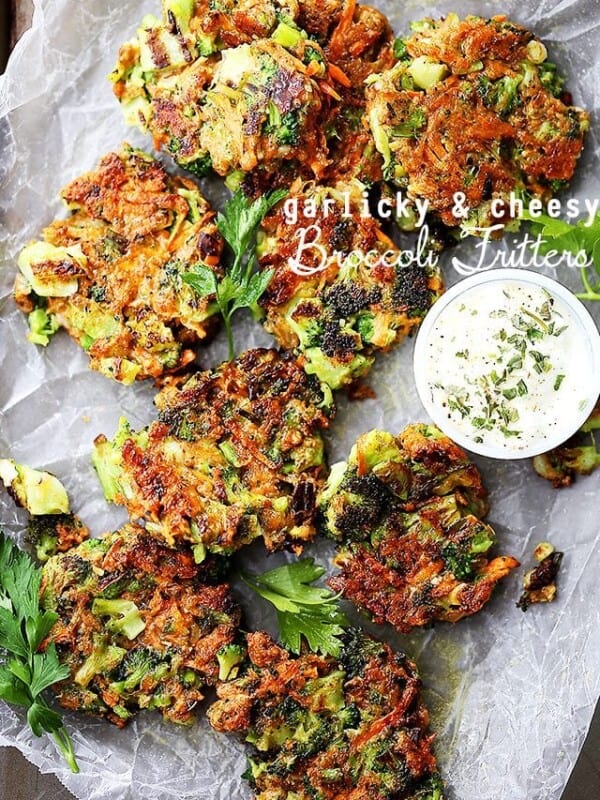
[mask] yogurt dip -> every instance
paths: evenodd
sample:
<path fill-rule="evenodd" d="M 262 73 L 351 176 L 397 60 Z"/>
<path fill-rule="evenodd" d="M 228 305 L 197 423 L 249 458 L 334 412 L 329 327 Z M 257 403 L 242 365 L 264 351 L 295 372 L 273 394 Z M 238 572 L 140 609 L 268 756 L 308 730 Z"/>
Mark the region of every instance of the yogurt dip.
<path fill-rule="evenodd" d="M 431 417 L 446 434 L 471 451 L 498 458 L 517 458 L 536 455 L 559 445 L 577 430 L 590 414 L 600 393 L 600 335 L 586 309 L 564 286 L 544 276 L 524 270 L 501 269 L 482 273 L 462 281 L 438 300 L 423 322 L 415 348 L 415 378 L 420 397 Z"/>

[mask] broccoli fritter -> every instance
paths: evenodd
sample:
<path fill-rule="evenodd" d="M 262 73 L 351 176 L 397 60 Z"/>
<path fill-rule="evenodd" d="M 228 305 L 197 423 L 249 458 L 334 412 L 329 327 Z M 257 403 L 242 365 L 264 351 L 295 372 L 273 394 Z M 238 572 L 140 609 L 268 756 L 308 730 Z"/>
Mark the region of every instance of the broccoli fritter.
<path fill-rule="evenodd" d="M 340 543 L 334 564 L 342 571 L 328 581 L 330 586 L 370 614 L 376 623 L 388 622 L 402 632 L 440 620 L 454 622 L 479 611 L 489 599 L 497 582 L 519 564 L 513 557 L 488 558 L 488 553 L 495 542 L 494 530 L 480 519 L 487 513 L 486 493 L 477 470 L 462 450 L 432 425 L 412 424 L 396 437 L 382 431 L 372 431 L 358 438 L 347 463 L 334 465 L 326 488 L 319 499 L 326 534 Z"/>
<path fill-rule="evenodd" d="M 412 34 L 396 43 L 395 50 L 398 60 L 394 68 L 374 78 L 367 93 L 369 121 L 377 147 L 384 159 L 384 176 L 415 198 L 425 199 L 446 225 L 471 229 L 510 221 L 508 199 L 512 190 L 546 201 L 572 178 L 590 120 L 586 112 L 573 106 L 553 63 L 547 61 L 546 47 L 524 28 L 500 16 L 487 19 L 471 15 L 462 20 L 454 13 L 441 20 L 426 19 L 414 24 Z M 496 218 L 491 213 L 493 201 L 505 201 Z M 464 202 L 457 204 L 457 193 L 464 195 Z M 452 212 L 467 209 L 462 217 Z"/>
<path fill-rule="evenodd" d="M 533 466 L 537 474 L 541 477 L 551 481 L 554 488 L 563 488 L 571 485 L 575 479 L 576 475 L 589 475 L 600 466 L 600 451 L 596 443 L 597 436 L 594 432 L 600 430 L 600 403 L 598 403 L 589 418 L 577 433 L 566 442 L 558 447 L 533 459 Z"/>
<path fill-rule="evenodd" d="M 219 653 L 235 642 L 241 614 L 232 599 L 227 584 L 216 584 L 213 564 L 196 565 L 190 551 L 172 549 L 142 528 L 132 524 L 98 539 L 91 539 L 64 553 L 52 557 L 44 564 L 41 602 L 44 609 L 56 612 L 60 616 L 46 641 L 55 643 L 60 660 L 70 668 L 70 678 L 56 685 L 59 703 L 65 707 L 103 716 L 121 728 L 139 709 L 156 709 L 172 722 L 187 723 L 192 720 L 194 708 L 203 698 L 203 689 L 216 683 L 219 673 Z"/>
<path fill-rule="evenodd" d="M 378 221 L 362 214 L 363 186 L 358 181 L 327 187 L 297 181 L 288 197 L 264 220 L 259 238 L 259 261 L 261 269 L 274 269 L 274 276 L 261 300 L 265 315 L 265 326 L 284 348 L 297 348 L 307 359 L 306 369 L 335 389 L 351 383 L 368 371 L 374 361 L 376 350 L 389 350 L 415 329 L 442 289 L 442 280 L 437 270 L 403 265 L 401 252 L 383 232 Z M 288 212 L 297 209 L 296 219 Z"/>
<path fill-rule="evenodd" d="M 93 459 L 108 499 L 126 506 L 132 518 L 144 518 L 148 528 L 161 533 L 170 542 L 184 540 L 194 543 L 198 560 L 205 551 L 229 553 L 261 536 L 270 551 L 287 546 L 299 548 L 316 535 L 313 522 L 317 494 L 325 479 L 324 450 L 321 430 L 327 426 L 333 410 L 330 391 L 304 372 L 301 362 L 291 353 L 254 349 L 212 371 L 197 373 L 181 385 L 175 381 L 164 387 L 156 399 L 160 419 L 141 431 L 132 432 L 124 419 L 112 442 L 101 436 L 96 440 Z"/>
<path fill-rule="evenodd" d="M 443 800 L 443 787 L 432 750 L 433 735 L 428 731 L 429 715 L 420 698 L 421 683 L 414 664 L 402 654 L 395 654 L 387 644 L 375 641 L 359 630 L 348 630 L 339 659 L 307 653 L 295 658 L 275 643 L 265 632 L 248 634 L 248 661 L 238 679 L 217 685 L 218 700 L 208 710 L 210 724 L 218 731 L 239 733 L 251 746 L 247 776 L 257 800 L 377 800 Z"/>
<path fill-rule="evenodd" d="M 111 77 L 127 121 L 152 134 L 155 146 L 170 152 L 178 164 L 200 176 L 213 171 L 243 182 L 245 192 L 254 196 L 276 185 L 287 185 L 298 176 L 334 179 L 357 177 L 370 183 L 381 179 L 381 161 L 368 128 L 360 123 L 366 107 L 364 79 L 393 65 L 393 35 L 386 17 L 375 9 L 357 4 L 355 0 L 329 0 L 325 3 L 291 0 L 191 0 L 185 3 L 163 0 L 162 19 L 146 15 L 135 37 L 121 48 L 116 68 Z"/>
<path fill-rule="evenodd" d="M 206 338 L 214 327 L 215 303 L 209 298 L 199 299 L 193 289 L 182 282 L 181 275 L 198 263 L 218 271 L 222 242 L 208 204 L 192 181 L 169 176 L 158 161 L 126 145 L 119 151 L 103 157 L 96 171 L 85 174 L 68 185 L 61 194 L 72 214 L 65 220 L 57 220 L 45 229 L 42 241 L 32 242 L 20 253 L 15 295 L 19 307 L 30 314 L 31 341 L 46 345 L 50 335 L 62 325 L 88 353 L 91 368 L 124 383 L 149 377 L 156 378 L 185 366 L 196 357 L 189 345 Z"/>
<path fill-rule="evenodd" d="M 182 5 L 163 0 L 163 20 L 146 16 L 136 38 L 122 47 L 113 76 L 115 94 L 123 105 L 126 119 L 152 134 L 156 148 L 167 149 L 181 166 L 201 176 L 211 169 L 224 176 L 261 168 L 267 177 L 275 177 L 283 163 L 292 161 L 299 170 L 319 176 L 327 163 L 325 139 L 320 120 L 335 92 L 321 48 L 293 23 L 297 5 L 287 9 L 268 1 L 252 9 L 249 4 L 192 2 Z"/>

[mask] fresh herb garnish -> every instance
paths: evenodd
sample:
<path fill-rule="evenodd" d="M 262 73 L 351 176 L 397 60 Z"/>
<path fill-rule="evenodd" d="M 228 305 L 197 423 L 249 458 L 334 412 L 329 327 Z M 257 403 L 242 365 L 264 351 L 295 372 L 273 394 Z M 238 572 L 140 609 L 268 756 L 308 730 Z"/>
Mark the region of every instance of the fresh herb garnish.
<path fill-rule="evenodd" d="M 329 589 L 311 585 L 325 573 L 325 569 L 314 563 L 313 558 L 307 558 L 275 568 L 260 575 L 241 575 L 245 583 L 276 608 L 281 640 L 283 644 L 298 655 L 301 650 L 302 637 L 304 637 L 312 651 L 335 656 L 339 654 L 341 647 L 339 637 L 349 623 L 338 604 L 338 596 L 333 594 Z"/>
<path fill-rule="evenodd" d="M 238 189 L 227 204 L 223 213 L 219 213 L 217 220 L 218 229 L 233 252 L 234 257 L 232 265 L 225 267 L 225 273 L 221 279 L 208 267 L 201 264 L 192 265 L 189 272 L 182 274 L 182 280 L 193 288 L 201 298 L 214 295 L 225 324 L 230 360 L 235 354 L 231 322 L 233 315 L 238 309 L 247 308 L 255 311 L 257 302 L 268 286 L 273 275 L 273 270 L 255 271 L 256 261 L 255 247 L 257 234 L 260 224 L 270 209 L 286 196 L 287 190 L 279 189 L 266 194 L 252 202 Z"/>
<path fill-rule="evenodd" d="M 72 771 L 79 772 L 71 740 L 60 715 L 47 704 L 43 696 L 45 689 L 69 676 L 69 668 L 59 663 L 54 643 L 49 644 L 43 651 L 39 651 L 40 646 L 58 619 L 58 615 L 53 612 L 40 610 L 39 599 L 42 570 L 34 565 L 29 557 L 0 531 L 0 698 L 9 703 L 19 705 L 27 709 L 27 720 L 34 734 L 39 737 L 45 732 L 51 734 Z"/>
<path fill-rule="evenodd" d="M 580 272 L 585 291 L 578 294 L 579 298 L 592 301 L 600 301 L 600 213 L 598 213 L 590 225 L 586 224 L 588 220 L 580 220 L 575 224 L 571 224 L 563 220 L 552 218 L 547 215 L 533 216 L 525 210 L 520 217 L 530 223 L 532 232 L 536 236 L 540 236 L 543 241 L 538 251 L 543 255 L 556 250 L 570 253 L 577 257 L 582 252 L 592 264 L 596 274 L 592 278 L 589 266 L 581 266 Z"/>

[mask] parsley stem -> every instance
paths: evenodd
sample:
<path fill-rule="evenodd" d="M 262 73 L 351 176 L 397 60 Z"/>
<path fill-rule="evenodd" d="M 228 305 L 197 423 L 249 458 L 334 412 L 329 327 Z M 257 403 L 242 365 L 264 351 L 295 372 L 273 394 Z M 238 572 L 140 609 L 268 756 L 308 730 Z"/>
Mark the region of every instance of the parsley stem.
<path fill-rule="evenodd" d="M 227 313 L 224 313 L 223 316 L 227 336 L 228 348 L 228 356 L 229 360 L 233 359 L 235 355 L 235 352 L 231 319 L 231 314 Z"/>
<path fill-rule="evenodd" d="M 63 726 L 53 733 L 53 737 L 62 754 L 70 768 L 72 773 L 78 774 L 80 770 L 75 755 L 72 741 L 65 727 Z"/>

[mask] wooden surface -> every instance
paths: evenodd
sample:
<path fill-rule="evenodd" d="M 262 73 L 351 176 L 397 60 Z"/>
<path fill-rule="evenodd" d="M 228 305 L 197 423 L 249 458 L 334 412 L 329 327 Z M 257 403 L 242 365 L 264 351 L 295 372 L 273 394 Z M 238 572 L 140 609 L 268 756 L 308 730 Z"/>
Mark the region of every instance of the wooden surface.
<path fill-rule="evenodd" d="M 10 0 L 11 10 L 10 44 L 12 48 L 20 36 L 30 25 L 33 9 L 33 4 L 32 0 Z M 2 0 L 5 4 L 6 0 Z"/>
<path fill-rule="evenodd" d="M 53 775 L 43 775 L 32 765 L 14 748 L 0 748 L 0 800 L 73 800 L 73 797 Z M 600 710 L 597 709 L 588 738 L 565 792 L 562 800 L 600 800 Z M 13 46 L 23 31 L 29 27 L 33 8 L 31 0 L 11 0 L 10 45 Z M 8 21 L 1 13 L 7 9 L 6 0 L 0 0 L 0 35 L 4 43 L 8 38 Z M 543 798 L 515 798 L 512 800 L 546 800 Z M 2 58 L 2 50 L 0 47 L 0 73 L 3 69 Z M 457 798 L 457 800 L 479 800 L 479 798 Z M 86 0 L 73 0 L 78 3 Z"/>

